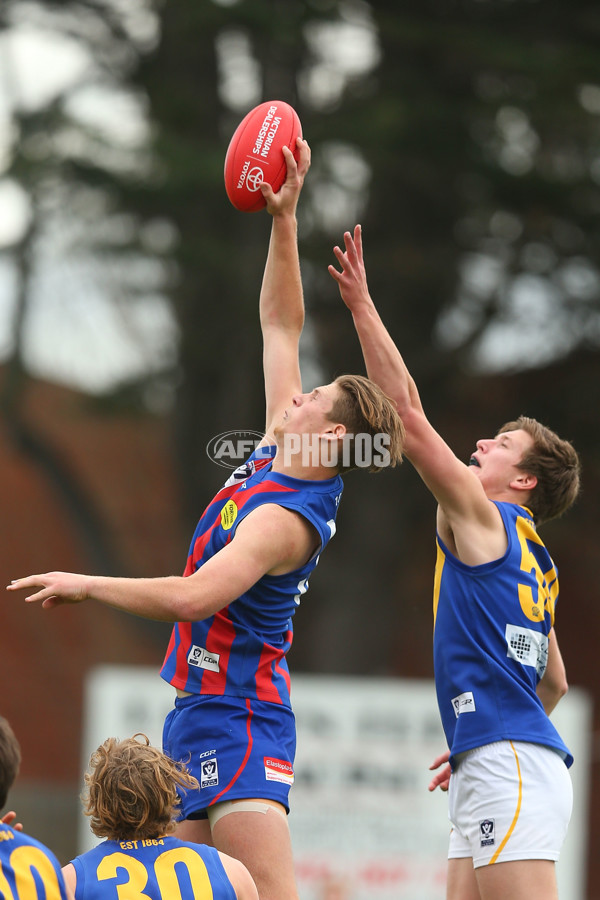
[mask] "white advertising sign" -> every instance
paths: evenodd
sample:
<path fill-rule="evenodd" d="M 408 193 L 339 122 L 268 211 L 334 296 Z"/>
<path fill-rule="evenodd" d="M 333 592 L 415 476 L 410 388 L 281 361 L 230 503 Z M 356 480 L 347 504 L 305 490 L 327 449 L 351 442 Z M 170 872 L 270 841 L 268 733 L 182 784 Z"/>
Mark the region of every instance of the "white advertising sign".
<path fill-rule="evenodd" d="M 433 773 L 427 767 L 445 748 L 432 681 L 297 675 L 292 680 L 292 699 L 297 722 L 298 738 L 294 784 L 290 797 L 290 824 L 301 900 L 444 900 L 446 859 L 449 829 L 446 794 L 426 790 Z M 174 692 L 152 668 L 100 666 L 91 673 L 87 687 L 83 763 L 86 768 L 91 752 L 108 736 L 126 737 L 142 730 L 156 746 L 161 746 L 163 720 L 173 704 Z M 559 895 L 570 900 L 585 900 L 587 797 L 591 704 L 585 692 L 573 688 L 551 717 L 577 760 L 571 770 L 574 789 L 574 813 L 558 867 Z M 96 842 L 82 816 L 80 853 Z"/>

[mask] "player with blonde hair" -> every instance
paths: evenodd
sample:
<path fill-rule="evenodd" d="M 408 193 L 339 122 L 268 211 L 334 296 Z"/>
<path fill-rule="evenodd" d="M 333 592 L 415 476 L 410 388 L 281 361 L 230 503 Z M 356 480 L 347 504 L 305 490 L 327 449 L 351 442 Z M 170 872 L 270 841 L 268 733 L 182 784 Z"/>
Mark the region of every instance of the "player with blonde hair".
<path fill-rule="evenodd" d="M 154 900 L 256 900 L 258 894 L 250 874 L 242 863 L 211 847 L 182 841 L 173 836 L 180 803 L 179 791 L 198 791 L 198 783 L 183 763 L 174 761 L 151 745 L 146 735 L 138 734 L 125 740 L 107 739 L 91 756 L 89 772 L 85 774 L 84 811 L 90 818 L 91 831 L 105 841 L 71 861 L 63 870 L 66 883 L 76 900 L 118 900 L 129 892 Z"/>

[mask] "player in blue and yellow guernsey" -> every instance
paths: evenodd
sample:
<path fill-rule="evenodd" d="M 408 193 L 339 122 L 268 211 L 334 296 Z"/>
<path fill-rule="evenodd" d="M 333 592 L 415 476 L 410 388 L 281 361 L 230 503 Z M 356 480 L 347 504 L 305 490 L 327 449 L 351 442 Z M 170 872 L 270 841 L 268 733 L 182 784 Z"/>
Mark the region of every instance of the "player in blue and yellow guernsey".
<path fill-rule="evenodd" d="M 178 791 L 193 792 L 198 790 L 198 783 L 184 764 L 175 762 L 150 744 L 147 736 L 139 734 L 122 741 L 110 737 L 92 754 L 90 768 L 85 777 L 87 791 L 84 810 L 91 820 L 91 828 L 95 836 L 106 839 L 97 846 L 72 860 L 63 870 L 66 883 L 75 900 L 121 900 L 125 897 L 143 897 L 147 900 L 258 900 L 258 892 L 250 874 L 242 863 L 208 846 L 182 841 L 173 835 L 179 801 Z"/>
<path fill-rule="evenodd" d="M 334 533 L 344 472 L 358 466 L 373 472 L 402 460 L 403 426 L 392 400 L 364 376 L 346 375 L 306 393 L 302 391 L 298 345 L 305 318 L 297 242 L 296 205 L 311 158 L 307 142 L 298 139 L 299 162 L 286 147 L 287 181 L 276 195 L 267 184 L 261 185 L 273 223 L 260 297 L 266 413 L 265 436 L 253 454 L 216 495 L 203 514 L 192 541 L 184 576 L 159 579 L 103 578 L 53 572 L 15 580 L 8 589 L 35 588 L 28 601 L 41 601 L 45 609 L 90 598 L 136 615 L 175 623 L 161 674 L 178 692 L 164 727 L 163 747 L 174 760 L 187 759 L 201 791 L 183 796 L 179 838 L 213 845 L 244 861 L 254 878 L 262 900 L 298 900 L 287 817 L 296 741 L 286 656 L 292 640 L 292 620 L 313 570 Z"/>
<path fill-rule="evenodd" d="M 478 441 L 468 467 L 460 461 L 426 419 L 415 383 L 370 298 L 364 264 L 360 226 L 344 235 L 344 248 L 333 249 L 340 268 L 329 267 L 354 320 L 369 375 L 395 400 L 406 429 L 405 453 L 437 500 L 437 559 L 434 582 L 434 667 L 438 704 L 450 751 L 434 762 L 433 769 L 451 760 L 429 787 L 449 785 L 449 815 L 452 822 L 446 900 L 556 900 L 555 863 L 566 833 L 572 807 L 572 790 L 568 770 L 573 758 L 548 716 L 567 688 L 566 675 L 553 627 L 559 584 L 555 566 L 536 530 L 539 524 L 563 513 L 575 501 L 579 488 L 579 461 L 573 446 L 533 419 L 522 417 L 503 426 L 493 438 Z"/>
<path fill-rule="evenodd" d="M 52 851 L 35 839 L 24 833 L 21 825 L 15 823 L 16 814 L 12 810 L 0 818 L 0 900 L 70 900 L 58 860 Z M 20 746 L 7 720 L 0 716 L 0 810 L 4 808 L 8 793 L 18 774 L 21 758 Z"/>

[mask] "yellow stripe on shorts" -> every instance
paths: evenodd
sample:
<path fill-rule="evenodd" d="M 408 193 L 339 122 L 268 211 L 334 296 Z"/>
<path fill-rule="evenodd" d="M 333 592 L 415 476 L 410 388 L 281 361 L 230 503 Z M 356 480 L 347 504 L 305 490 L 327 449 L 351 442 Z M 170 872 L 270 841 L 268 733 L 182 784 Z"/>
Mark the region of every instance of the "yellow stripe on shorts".
<path fill-rule="evenodd" d="M 517 805 L 513 819 L 509 828 L 505 836 L 500 845 L 488 863 L 489 866 L 497 861 L 499 856 L 509 839 L 516 826 L 520 811 L 522 799 L 522 779 L 518 756 L 512 741 L 509 741 L 511 747 L 514 753 L 519 781 Z"/>

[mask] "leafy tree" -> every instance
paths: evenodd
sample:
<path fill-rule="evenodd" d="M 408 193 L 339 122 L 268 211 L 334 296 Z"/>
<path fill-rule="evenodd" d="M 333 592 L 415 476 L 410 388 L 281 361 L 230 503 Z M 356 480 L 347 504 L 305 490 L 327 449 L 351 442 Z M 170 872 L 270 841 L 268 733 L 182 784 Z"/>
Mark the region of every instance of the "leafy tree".
<path fill-rule="evenodd" d="M 121 207 L 122 184 L 151 172 L 143 104 L 128 80 L 140 57 L 156 38 L 156 23 L 149 10 L 130 10 L 94 3 L 17 3 L 7 0 L 0 13 L 4 97 L 8 121 L 0 186 L 21 203 L 22 227 L 6 237 L 0 261 L 5 282 L 14 284 L 12 332 L 2 389 L 1 410 L 8 434 L 46 475 L 74 519 L 86 545 L 91 567 L 112 571 L 123 570 L 124 562 L 116 551 L 92 497 L 61 453 L 23 413 L 23 399 L 31 372 L 68 382 L 72 379 L 93 390 L 102 389 L 101 377 L 123 377 L 171 368 L 167 351 L 157 363 L 150 349 L 156 342 L 149 319 L 160 320 L 164 331 L 171 325 L 162 295 L 167 275 L 156 250 L 161 224 L 140 221 Z M 104 344 L 96 344 L 101 318 L 112 333 Z M 106 106 L 128 120 L 118 123 L 105 112 Z M 110 363 L 110 339 L 117 348 Z M 71 342 L 61 340 L 70 331 Z"/>

